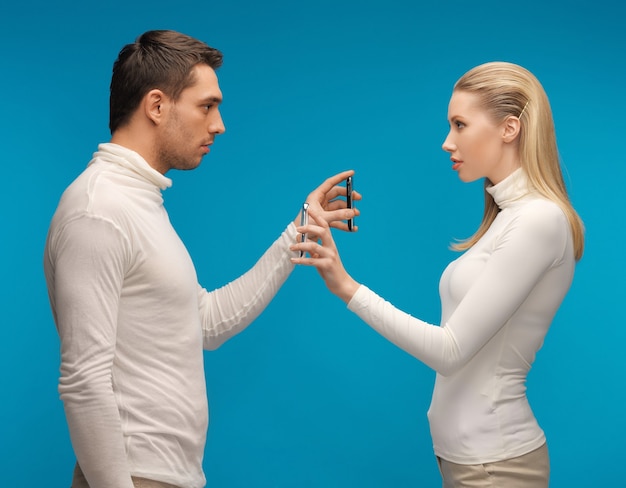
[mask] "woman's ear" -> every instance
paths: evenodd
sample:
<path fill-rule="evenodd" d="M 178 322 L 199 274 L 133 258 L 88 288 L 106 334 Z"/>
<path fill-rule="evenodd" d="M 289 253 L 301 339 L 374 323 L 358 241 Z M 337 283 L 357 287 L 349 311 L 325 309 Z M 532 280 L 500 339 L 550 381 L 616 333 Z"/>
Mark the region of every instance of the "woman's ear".
<path fill-rule="evenodd" d="M 164 114 L 164 105 L 166 97 L 161 90 L 153 89 L 148 92 L 144 97 L 142 103 L 143 107 L 143 111 L 147 119 L 151 120 L 154 125 L 158 125 L 162 122 Z"/>
<path fill-rule="evenodd" d="M 513 142 L 519 135 L 521 128 L 521 123 L 518 117 L 513 116 L 509 116 L 503 123 L 503 130 L 502 137 L 504 142 L 507 143 Z"/>

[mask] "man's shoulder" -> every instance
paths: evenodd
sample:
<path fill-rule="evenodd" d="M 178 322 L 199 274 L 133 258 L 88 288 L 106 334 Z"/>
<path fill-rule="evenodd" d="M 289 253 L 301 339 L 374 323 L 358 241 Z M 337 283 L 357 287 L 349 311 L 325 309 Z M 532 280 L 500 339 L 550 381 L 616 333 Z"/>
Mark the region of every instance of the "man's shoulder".
<path fill-rule="evenodd" d="M 63 228 L 67 223 L 86 218 L 108 221 L 116 226 L 127 226 L 129 210 L 132 206 L 131 190 L 118 182 L 116 175 L 97 165 L 90 165 L 72 182 L 68 186 L 63 193 L 57 206 L 51 226 L 55 228 Z"/>

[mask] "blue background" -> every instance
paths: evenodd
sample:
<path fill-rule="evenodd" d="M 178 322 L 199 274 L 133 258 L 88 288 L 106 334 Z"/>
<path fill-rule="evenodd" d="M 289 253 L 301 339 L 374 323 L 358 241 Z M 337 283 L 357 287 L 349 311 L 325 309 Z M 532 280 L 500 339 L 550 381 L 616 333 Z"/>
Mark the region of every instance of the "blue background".
<path fill-rule="evenodd" d="M 108 140 L 108 88 L 112 64 L 120 48 L 147 29 L 168 28 L 191 34 L 224 51 L 225 63 L 218 73 L 225 98 L 222 111 L 227 130 L 197 171 L 168 173 L 175 185 L 164 193 L 172 221 L 190 250 L 203 286 L 217 288 L 247 270 L 290 221 L 308 192 L 329 175 L 350 168 L 356 169 L 356 187 L 363 195 L 358 234 L 336 236 L 345 264 L 351 274 L 409 313 L 436 324 L 439 317 L 438 278 L 454 254 L 446 248 L 451 240 L 472 234 L 483 212 L 481 183 L 461 184 L 440 146 L 447 132 L 447 105 L 453 83 L 468 69 L 485 61 L 504 60 L 522 64 L 536 74 L 550 96 L 570 196 L 587 226 L 587 252 L 529 377 L 529 398 L 550 442 L 553 487 L 623 486 L 624 388 L 624 228 L 626 158 L 624 144 L 626 33 L 619 1 L 429 2 L 363 0 L 180 2 L 114 0 L 106 2 L 5 2 L 0 9 L 1 77 L 0 132 L 4 181 L 1 194 L 2 314 L 0 469 L 3 486 L 69 487 L 74 459 L 57 390 L 59 342 L 50 314 L 41 263 L 47 227 L 62 190 L 81 172 L 99 143 Z M 265 312 L 249 329 L 205 357 L 211 416 L 205 459 L 208 487 L 437 487 L 440 482 L 425 416 L 435 373 L 373 332 L 325 289 L 314 269 L 298 268 Z"/>

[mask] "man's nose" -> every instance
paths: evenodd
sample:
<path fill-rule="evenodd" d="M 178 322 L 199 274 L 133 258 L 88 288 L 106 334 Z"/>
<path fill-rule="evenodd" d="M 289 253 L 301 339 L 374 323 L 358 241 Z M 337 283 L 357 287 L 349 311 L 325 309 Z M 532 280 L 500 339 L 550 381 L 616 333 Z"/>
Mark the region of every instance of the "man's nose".
<path fill-rule="evenodd" d="M 225 126 L 222 118 L 220 113 L 218 111 L 216 115 L 212 120 L 209 126 L 209 132 L 215 134 L 222 134 L 226 131 Z"/>

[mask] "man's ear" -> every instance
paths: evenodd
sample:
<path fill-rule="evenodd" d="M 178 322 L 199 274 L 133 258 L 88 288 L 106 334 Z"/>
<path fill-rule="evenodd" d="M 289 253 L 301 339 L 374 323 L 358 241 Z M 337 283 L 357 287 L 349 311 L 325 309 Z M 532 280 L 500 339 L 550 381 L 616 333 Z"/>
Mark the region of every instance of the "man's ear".
<path fill-rule="evenodd" d="M 513 116 L 509 116 L 503 123 L 503 128 L 502 137 L 504 142 L 509 143 L 514 141 L 519 135 L 521 128 L 521 123 L 518 117 Z"/>
<path fill-rule="evenodd" d="M 162 91 L 158 89 L 152 89 L 144 97 L 142 103 L 144 113 L 147 118 L 153 122 L 153 124 L 158 125 L 162 122 L 164 115 L 164 105 L 166 101 L 166 97 Z"/>

